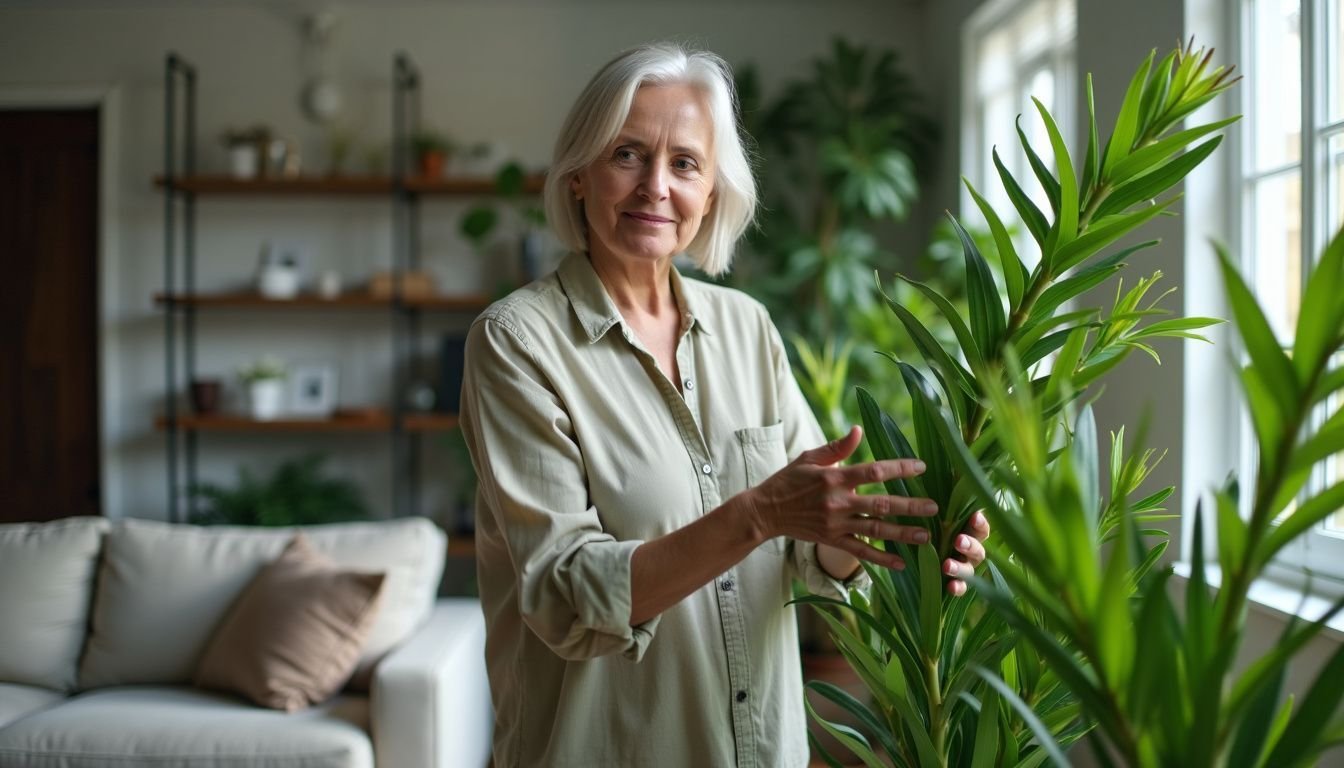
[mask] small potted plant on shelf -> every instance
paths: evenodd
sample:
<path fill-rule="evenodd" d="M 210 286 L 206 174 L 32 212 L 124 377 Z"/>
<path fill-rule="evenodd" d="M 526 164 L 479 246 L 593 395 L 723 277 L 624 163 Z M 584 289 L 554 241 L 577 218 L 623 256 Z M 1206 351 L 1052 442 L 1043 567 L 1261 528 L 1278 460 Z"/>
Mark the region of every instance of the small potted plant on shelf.
<path fill-rule="evenodd" d="M 252 418 L 259 420 L 272 420 L 278 418 L 283 410 L 285 393 L 284 383 L 288 373 L 283 361 L 273 355 L 264 355 L 239 370 L 239 377 L 247 392 L 248 411 Z"/>
<path fill-rule="evenodd" d="M 412 135 L 410 141 L 416 169 L 421 177 L 433 179 L 442 178 L 452 146 L 450 141 L 441 133 L 430 130 L 421 130 Z"/>

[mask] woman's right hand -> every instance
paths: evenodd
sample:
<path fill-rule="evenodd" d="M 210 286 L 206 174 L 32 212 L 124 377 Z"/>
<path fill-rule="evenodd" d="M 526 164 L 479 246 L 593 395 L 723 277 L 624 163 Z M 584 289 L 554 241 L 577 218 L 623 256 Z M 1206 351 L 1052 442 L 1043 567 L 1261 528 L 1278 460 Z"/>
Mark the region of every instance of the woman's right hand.
<path fill-rule="evenodd" d="M 928 542 L 928 533 L 924 528 L 887 522 L 884 518 L 894 515 L 927 517 L 937 514 L 936 504 L 928 499 L 886 495 L 860 495 L 854 492 L 857 486 L 920 475 L 925 469 L 924 463 L 916 459 L 883 460 L 849 466 L 837 465 L 856 450 L 862 438 L 862 431 L 856 425 L 846 436 L 805 452 L 788 465 L 745 494 L 753 512 L 762 540 L 781 536 L 828 545 L 877 564 L 894 568 L 904 568 L 904 560 L 897 555 L 874 547 L 856 537 L 891 540 L 917 545 Z"/>

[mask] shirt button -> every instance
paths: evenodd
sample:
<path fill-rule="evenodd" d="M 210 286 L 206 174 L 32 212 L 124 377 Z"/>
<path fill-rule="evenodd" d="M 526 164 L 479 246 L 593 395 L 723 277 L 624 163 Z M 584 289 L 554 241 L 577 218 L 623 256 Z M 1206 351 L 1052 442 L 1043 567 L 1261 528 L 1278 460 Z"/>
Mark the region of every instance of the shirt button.
<path fill-rule="evenodd" d="M 701 468 L 702 473 L 706 475 L 710 475 L 712 471 L 711 465 L 707 463 L 704 463 Z"/>
<path fill-rule="evenodd" d="M 721 583 L 721 589 L 726 592 L 731 592 L 734 588 L 734 581 L 731 579 L 724 579 Z"/>
<path fill-rule="evenodd" d="M 736 694 L 735 698 L 738 703 L 742 703 L 745 702 L 748 696 L 747 692 L 744 690 L 739 690 Z"/>
<path fill-rule="evenodd" d="M 689 379 L 684 380 L 684 385 L 685 389 L 690 390 L 694 390 L 694 381 Z"/>

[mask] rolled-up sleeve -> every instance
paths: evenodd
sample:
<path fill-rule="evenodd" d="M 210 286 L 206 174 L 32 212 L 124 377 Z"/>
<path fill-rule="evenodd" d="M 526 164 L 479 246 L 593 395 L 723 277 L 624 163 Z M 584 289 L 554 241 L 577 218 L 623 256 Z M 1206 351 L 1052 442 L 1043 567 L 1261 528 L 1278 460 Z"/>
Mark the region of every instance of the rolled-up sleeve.
<path fill-rule="evenodd" d="M 517 591 L 518 610 L 527 627 L 562 659 L 577 660 L 619 654 L 636 661 L 642 657 L 656 629 L 658 618 L 631 628 L 631 557 L 642 541 L 618 541 L 602 528 L 597 510 L 588 501 L 585 464 L 565 405 L 522 334 L 500 317 L 477 319 L 468 334 L 462 396 L 461 423 L 477 475 L 483 508 L 477 514 L 490 514 L 505 544 Z"/>
<path fill-rule="evenodd" d="M 823 445 L 828 439 L 824 434 L 793 375 L 786 351 L 777 330 L 768 322 L 780 415 L 784 430 L 786 453 L 790 461 L 797 458 L 803 451 Z M 816 543 L 789 540 L 787 549 L 794 576 L 802 581 L 811 593 L 846 600 L 849 588 L 868 588 L 871 582 L 866 572 L 861 568 L 846 580 L 835 579 L 826 572 L 819 562 Z"/>

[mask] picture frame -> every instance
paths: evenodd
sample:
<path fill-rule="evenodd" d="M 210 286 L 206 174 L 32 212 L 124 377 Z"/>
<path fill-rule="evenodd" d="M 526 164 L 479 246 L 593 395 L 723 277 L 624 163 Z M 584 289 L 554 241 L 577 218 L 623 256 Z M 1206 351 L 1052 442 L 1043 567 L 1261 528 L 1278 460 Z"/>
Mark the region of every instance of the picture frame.
<path fill-rule="evenodd" d="M 293 367 L 289 379 L 289 410 L 293 415 L 320 418 L 329 417 L 335 410 L 337 399 L 337 380 L 335 369 L 329 365 L 314 364 Z"/>

